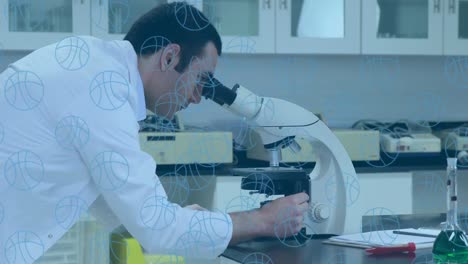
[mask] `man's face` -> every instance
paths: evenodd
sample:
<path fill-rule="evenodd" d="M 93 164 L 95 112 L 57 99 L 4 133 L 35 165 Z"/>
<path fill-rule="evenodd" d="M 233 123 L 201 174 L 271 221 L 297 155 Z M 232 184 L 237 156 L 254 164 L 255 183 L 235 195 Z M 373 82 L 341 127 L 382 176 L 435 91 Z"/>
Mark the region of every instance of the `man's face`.
<path fill-rule="evenodd" d="M 176 65 L 179 61 L 178 56 L 173 53 L 174 58 L 171 58 L 170 66 L 162 72 L 162 76 L 156 77 L 152 77 L 152 84 L 146 97 L 152 98 L 149 103 L 153 105 L 154 113 L 160 117 L 170 120 L 174 117 L 175 113 L 188 107 L 192 103 L 198 104 L 201 100 L 202 90 L 203 84 L 209 76 L 213 76 L 218 57 L 217 50 L 211 42 L 205 46 L 203 53 L 200 57 L 193 57 L 187 68 L 181 74 L 175 70 Z M 163 58 L 162 63 L 166 63 Z"/>

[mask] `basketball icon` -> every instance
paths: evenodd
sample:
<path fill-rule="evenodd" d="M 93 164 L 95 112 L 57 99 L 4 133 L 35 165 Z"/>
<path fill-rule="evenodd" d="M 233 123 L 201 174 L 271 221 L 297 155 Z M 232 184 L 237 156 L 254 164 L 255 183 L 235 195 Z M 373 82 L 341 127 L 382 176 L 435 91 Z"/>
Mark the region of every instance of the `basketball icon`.
<path fill-rule="evenodd" d="M 100 153 L 96 156 L 92 163 L 90 171 L 91 171 L 91 175 L 98 187 L 105 191 L 113 191 L 118 189 L 124 186 L 128 179 L 129 173 L 129 165 L 127 160 L 120 154 L 116 152 L 108 151 Z"/>
<path fill-rule="evenodd" d="M 78 70 L 84 67 L 88 63 L 90 56 L 90 52 L 88 44 L 81 38 L 73 36 L 74 37 L 69 37 L 57 43 L 55 50 L 55 58 L 57 62 L 62 68 L 66 70 L 73 71 Z"/>
<path fill-rule="evenodd" d="M 91 83 L 90 88 L 90 95 L 93 102 L 100 108 L 104 110 L 114 110 L 118 109 L 124 105 L 127 101 L 129 94 L 130 86 L 126 78 L 117 72 L 111 71 L 105 71 L 96 75 Z"/>
<path fill-rule="evenodd" d="M 78 220 L 83 214 L 87 213 L 88 207 L 87 203 L 84 200 L 77 196 L 69 196 L 64 198 L 58 202 L 55 208 L 55 217 L 57 222 L 60 226 L 66 230 L 70 229 Z"/>
<path fill-rule="evenodd" d="M 192 8 L 185 2 L 178 2 L 175 6 L 175 12 L 176 18 L 179 24 L 185 29 L 189 31 L 199 31 L 204 29 L 210 25 L 210 21 L 200 10 L 196 8 Z M 202 1 L 198 0 L 192 0 L 188 3 L 196 6 L 200 6 Z"/>
<path fill-rule="evenodd" d="M 39 156 L 32 152 L 28 151 L 19 151 L 19 152 L 12 154 L 5 163 L 4 168 L 4 174 L 7 181 L 9 185 L 19 190 L 24 191 L 31 190 L 40 184 L 43 178 L 44 174 L 44 166 L 42 161 Z"/>
<path fill-rule="evenodd" d="M 76 116 L 68 116 L 59 121 L 55 129 L 55 136 L 58 144 L 66 149 L 72 149 L 75 147 L 82 147 L 88 142 L 89 138 L 89 128 L 84 120 Z"/>
<path fill-rule="evenodd" d="M 18 231 L 9 237 L 5 244 L 4 253 L 8 264 L 14 264 L 31 263 L 41 256 L 44 252 L 44 245 L 40 238 L 35 234 L 31 232 L 27 231 Z"/>
<path fill-rule="evenodd" d="M 42 80 L 35 73 L 27 71 L 18 71 L 11 75 L 6 82 L 5 87 L 5 98 L 8 103 L 13 107 L 18 110 L 25 111 L 31 110 L 35 108 L 39 105 L 43 98 L 44 94 L 44 86 Z"/>
<path fill-rule="evenodd" d="M 176 213 L 177 207 L 169 202 L 165 197 L 159 196 L 154 196 L 145 200 L 140 210 L 140 216 L 141 220 L 145 226 L 152 230 L 161 230 L 167 227 L 176 221 Z"/>

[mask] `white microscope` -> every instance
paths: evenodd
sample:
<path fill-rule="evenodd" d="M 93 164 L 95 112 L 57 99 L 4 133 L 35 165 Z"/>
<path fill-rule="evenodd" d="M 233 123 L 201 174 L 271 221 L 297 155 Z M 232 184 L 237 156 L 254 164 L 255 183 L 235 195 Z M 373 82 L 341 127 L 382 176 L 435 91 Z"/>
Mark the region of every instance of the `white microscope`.
<path fill-rule="evenodd" d="M 270 156 L 270 168 L 246 169 L 244 175 L 254 172 L 260 172 L 267 175 L 275 184 L 274 191 L 269 188 L 261 187 L 255 191 L 267 193 L 267 195 L 278 194 L 269 192 L 280 192 L 285 195 L 289 195 L 305 191 L 310 197 L 310 210 L 305 219 L 306 235 L 321 234 L 343 234 L 349 199 L 348 192 L 350 185 L 357 180 L 355 169 L 345 149 L 339 140 L 325 124 L 309 111 L 299 106 L 284 100 L 258 96 L 240 85 L 235 85 L 231 90 L 214 78 L 210 78 L 209 82 L 205 83 L 203 87 L 203 96 L 212 100 L 235 114 L 247 119 L 255 131 L 259 133 L 263 144 Z M 308 173 L 301 169 L 279 167 L 281 159 L 281 148 L 288 147 L 295 151 L 300 151 L 300 147 L 294 138 L 302 138 L 311 142 L 313 149 L 316 153 L 316 163 L 312 172 Z M 254 183 L 255 179 L 251 179 L 247 177 L 242 180 L 242 188 L 252 186 L 263 186 Z"/>

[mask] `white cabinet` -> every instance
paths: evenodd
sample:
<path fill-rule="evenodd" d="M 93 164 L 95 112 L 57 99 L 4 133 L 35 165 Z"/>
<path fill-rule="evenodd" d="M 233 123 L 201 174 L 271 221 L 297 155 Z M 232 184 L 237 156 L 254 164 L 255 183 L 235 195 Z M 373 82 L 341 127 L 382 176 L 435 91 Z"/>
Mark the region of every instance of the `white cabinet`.
<path fill-rule="evenodd" d="M 224 53 L 345 53 L 359 53 L 359 44 L 360 0 L 300 0 L 187 0 L 202 11 L 217 29 L 222 37 Z M 120 0 L 50 0 L 45 6 L 34 0 L 0 0 L 3 10 L 9 10 L 5 23 L 0 22 L 1 41 L 5 49 L 35 49 L 72 35 L 88 34 L 108 40 L 122 39 L 136 19 L 152 8 L 160 4 L 170 2 L 179 2 L 179 0 L 144 0 L 140 1 Z M 310 21 L 314 22 L 315 27 L 311 26 Z M 26 38 L 33 41 L 24 41 Z"/>
<path fill-rule="evenodd" d="M 439 55 L 443 53 L 443 18 L 444 0 L 362 0 L 362 53 L 367 54 L 398 54 L 402 55 L 406 54 L 417 55 Z"/>
<path fill-rule="evenodd" d="M 445 4 L 444 29 L 444 37 L 445 43 L 444 50 L 444 54 L 449 55 L 468 55 L 468 0 L 446 0 Z"/>
<path fill-rule="evenodd" d="M 360 50 L 360 0 L 192 0 L 188 2 L 200 8 L 218 30 L 223 39 L 223 53 L 297 53 L 305 54 L 310 53 L 329 53 L 358 54 Z"/>
<path fill-rule="evenodd" d="M 289 53 L 312 54 L 322 53 L 337 54 L 360 54 L 360 0 L 189 0 L 188 2 L 200 8 L 217 29 L 222 37 L 223 43 L 223 53 Z"/>
<path fill-rule="evenodd" d="M 0 8 L 3 12 L 0 16 L 0 33 L 1 37 L 0 41 L 6 50 L 30 50 L 56 42 L 72 35 L 90 35 L 90 0 L 51 0 L 45 1 L 23 0 L 0 0 Z"/>
<path fill-rule="evenodd" d="M 188 2 L 201 9 L 206 16 L 211 21 L 222 37 L 223 49 L 223 53 L 274 53 L 275 49 L 275 33 L 274 29 L 275 19 L 275 0 L 193 0 Z"/>
<path fill-rule="evenodd" d="M 345 54 L 360 54 L 360 0 L 277 0 L 276 37 L 276 53 L 309 53 L 318 54 L 322 53 Z"/>
<path fill-rule="evenodd" d="M 362 216 L 375 216 L 383 214 L 396 215 L 413 213 L 412 194 L 412 172 L 381 172 L 379 173 L 359 173 L 358 176 L 360 191 L 359 196 L 355 203 L 347 209 L 348 215 L 346 216 L 345 231 L 344 233 L 349 234 L 361 232 L 362 224 Z"/>
<path fill-rule="evenodd" d="M 362 54 L 423 55 L 468 55 L 468 0 L 362 0 Z"/>
<path fill-rule="evenodd" d="M 158 5 L 169 2 L 166 0 L 141 0 L 137 1 L 123 0 L 96 0 L 91 2 L 91 26 L 92 28 L 91 33 L 95 36 L 104 39 L 110 40 L 123 39 L 125 35 L 136 20 L 142 15 Z"/>
<path fill-rule="evenodd" d="M 360 19 L 360 0 L 217 0 L 188 0 L 187 2 L 193 5 L 203 12 L 219 32 L 222 37 L 224 53 L 257 53 L 261 54 L 270 53 L 333 53 L 356 54 L 360 53 L 360 37 L 359 33 Z M 137 17 L 158 4 L 168 2 L 181 2 L 177 0 L 148 0 L 130 3 L 125 1 L 100 0 L 93 2 L 92 11 L 92 34 L 102 38 L 111 39 L 121 39 L 128 30 Z M 187 28 L 187 30 L 200 30 L 205 25 L 200 25 L 196 28 Z M 198 14 L 189 14 L 196 17 Z"/>
<path fill-rule="evenodd" d="M 187 2 L 193 5 L 203 12 L 216 28 L 222 36 L 223 46 L 223 52 L 230 53 L 274 53 L 274 11 L 273 0 L 268 1 L 254 0 L 189 0 Z M 98 37 L 106 39 L 122 39 L 136 19 L 152 8 L 160 4 L 170 2 L 183 2 L 175 0 L 155 0 L 133 1 L 98 0 L 100 1 L 93 1 L 91 10 L 92 24 L 92 34 Z M 197 28 L 189 28 L 182 20 L 178 22 L 189 30 L 196 31 L 204 28 L 204 24 L 197 25 Z M 191 14 L 190 15 L 197 16 L 197 14 Z"/>
<path fill-rule="evenodd" d="M 468 55 L 468 0 L 187 0 L 202 11 L 217 29 L 222 37 L 224 53 L 295 54 L 355 54 L 432 55 Z M 181 0 L 50 0 L 46 1 L 22 0 L 0 0 L 0 46 L 7 50 L 33 50 L 73 35 L 91 35 L 108 40 L 121 39 L 139 17 L 157 5 L 169 2 L 181 2 Z M 191 14 L 184 19 L 197 16 L 197 14 Z"/>

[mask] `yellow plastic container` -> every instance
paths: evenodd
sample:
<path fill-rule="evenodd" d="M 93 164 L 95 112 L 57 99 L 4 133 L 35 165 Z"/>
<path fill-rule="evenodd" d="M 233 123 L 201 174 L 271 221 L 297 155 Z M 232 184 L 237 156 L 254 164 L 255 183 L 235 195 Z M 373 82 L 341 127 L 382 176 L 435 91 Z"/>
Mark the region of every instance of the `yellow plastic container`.
<path fill-rule="evenodd" d="M 147 255 L 143 254 L 142 248 L 136 239 L 132 238 L 124 238 L 120 235 L 112 234 L 111 240 L 110 251 L 110 259 L 112 264 L 185 264 L 185 261 L 183 257 L 171 255 Z"/>

